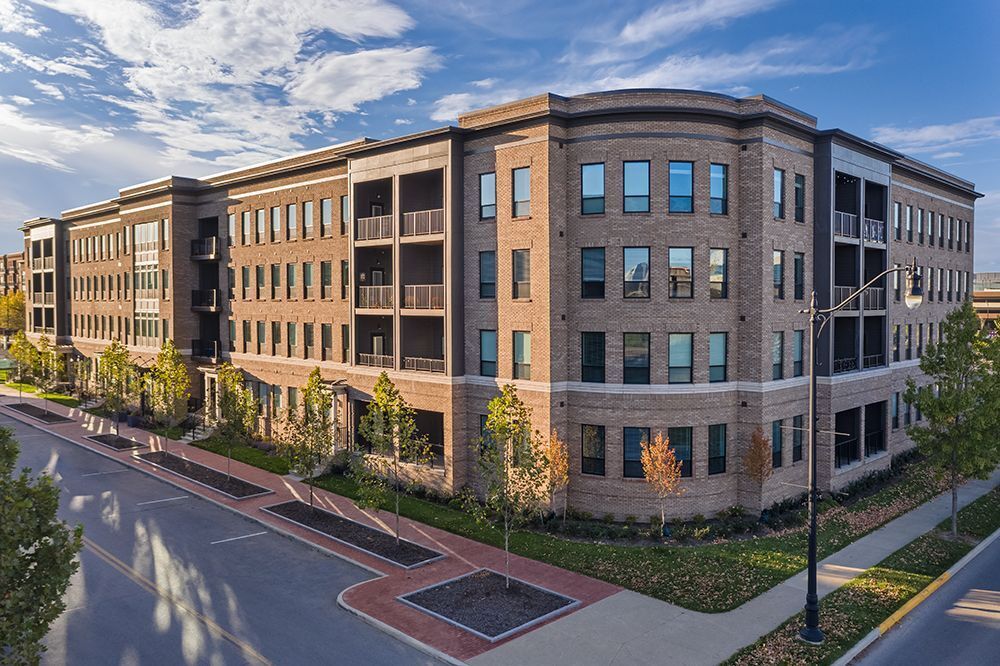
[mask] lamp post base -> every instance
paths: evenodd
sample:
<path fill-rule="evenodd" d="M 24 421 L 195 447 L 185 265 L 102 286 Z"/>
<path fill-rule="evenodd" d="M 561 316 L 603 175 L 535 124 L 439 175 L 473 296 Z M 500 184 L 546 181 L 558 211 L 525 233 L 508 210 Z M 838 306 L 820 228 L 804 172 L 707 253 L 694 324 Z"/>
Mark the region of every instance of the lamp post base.
<path fill-rule="evenodd" d="M 813 628 L 805 627 L 799 631 L 798 638 L 804 642 L 813 645 L 820 645 L 825 641 L 825 637 L 822 631 L 817 627 Z"/>

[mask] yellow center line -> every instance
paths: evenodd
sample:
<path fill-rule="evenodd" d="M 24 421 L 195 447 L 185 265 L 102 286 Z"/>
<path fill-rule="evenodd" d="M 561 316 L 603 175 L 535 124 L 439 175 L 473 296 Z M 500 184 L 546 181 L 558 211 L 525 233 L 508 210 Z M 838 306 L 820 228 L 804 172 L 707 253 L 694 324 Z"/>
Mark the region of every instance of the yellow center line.
<path fill-rule="evenodd" d="M 222 627 L 212 619 L 192 608 L 174 595 L 163 589 L 89 538 L 84 536 L 84 544 L 100 558 L 152 595 L 160 597 L 179 609 L 194 617 L 203 624 L 212 632 L 218 635 L 238 648 L 247 656 L 267 666 L 271 666 L 271 662 L 257 651 L 248 643 L 244 641 Z"/>

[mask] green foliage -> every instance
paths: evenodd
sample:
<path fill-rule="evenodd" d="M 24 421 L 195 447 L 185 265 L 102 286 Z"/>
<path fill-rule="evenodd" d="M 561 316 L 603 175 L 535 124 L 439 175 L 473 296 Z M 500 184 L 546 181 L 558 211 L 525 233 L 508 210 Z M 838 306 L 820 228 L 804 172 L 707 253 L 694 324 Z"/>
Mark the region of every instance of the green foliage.
<path fill-rule="evenodd" d="M 278 455 L 274 455 L 257 447 L 248 445 L 233 445 L 230 440 L 226 440 L 214 435 L 206 439 L 192 442 L 193 446 L 221 455 L 229 456 L 233 459 L 279 475 L 289 474 L 289 467 L 287 459 Z"/>
<path fill-rule="evenodd" d="M 319 367 L 312 369 L 305 386 L 301 390 L 301 405 L 297 408 L 289 408 L 286 412 L 276 442 L 279 452 L 288 458 L 291 469 L 310 479 L 314 476 L 321 463 L 332 454 L 334 445 L 335 423 L 331 417 L 332 397 L 329 391 L 323 384 Z M 313 490 L 310 484 L 310 506 L 313 506 Z"/>
<path fill-rule="evenodd" d="M 156 419 L 169 427 L 176 426 L 181 419 L 182 412 L 186 412 L 186 402 L 189 395 L 190 377 L 181 355 L 174 344 L 173 340 L 169 339 L 163 343 L 151 371 L 151 401 Z"/>
<path fill-rule="evenodd" d="M 256 429 L 257 419 L 257 404 L 252 392 L 245 384 L 242 370 L 227 362 L 220 366 L 217 376 L 219 403 L 219 430 L 222 437 L 236 445 L 244 445 L 248 443 Z"/>
<path fill-rule="evenodd" d="M 24 469 L 14 477 L 19 448 L 9 429 L 0 428 L 0 650 L 9 650 L 4 656 L 4 663 L 37 663 L 44 648 L 41 643 L 51 624 L 64 611 L 63 595 L 73 574 L 79 565 L 75 558 L 82 545 L 82 526 L 71 529 L 62 521 L 57 519 L 59 488 L 48 475 L 32 478 L 30 469 Z"/>
<path fill-rule="evenodd" d="M 23 330 L 19 330 L 14 336 L 8 351 L 10 355 L 14 360 L 17 365 L 17 374 L 19 382 L 23 382 L 27 379 L 31 379 L 35 370 L 38 366 L 39 362 L 38 350 L 29 342 Z"/>
<path fill-rule="evenodd" d="M 24 293 L 20 291 L 15 291 L 4 295 L 0 296 L 0 330 L 7 331 L 23 331 L 25 324 L 25 300 Z"/>
<path fill-rule="evenodd" d="M 130 396 L 134 394 L 136 388 L 137 370 L 126 347 L 116 338 L 111 343 L 101 354 L 98 370 L 99 380 L 105 400 L 105 406 L 112 416 L 125 409 Z M 117 433 L 117 419 L 113 419 L 115 425 Z"/>
<path fill-rule="evenodd" d="M 42 397 L 45 401 L 46 411 L 48 407 L 47 395 L 52 394 L 64 377 L 66 368 L 64 355 L 53 346 L 46 335 L 42 335 L 39 341 L 38 349 L 37 364 L 35 372 L 35 383 Z"/>

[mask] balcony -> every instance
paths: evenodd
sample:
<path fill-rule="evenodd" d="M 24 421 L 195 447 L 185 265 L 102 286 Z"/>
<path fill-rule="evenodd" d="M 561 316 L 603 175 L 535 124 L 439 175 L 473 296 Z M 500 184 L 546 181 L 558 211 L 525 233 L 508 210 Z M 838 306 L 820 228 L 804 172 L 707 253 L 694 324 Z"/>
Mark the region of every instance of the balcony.
<path fill-rule="evenodd" d="M 394 367 L 394 357 L 390 355 L 360 353 L 358 355 L 358 364 L 362 366 L 385 368 L 389 368 L 390 369 Z"/>
<path fill-rule="evenodd" d="M 32 303 L 38 305 L 54 305 L 54 292 L 36 292 L 38 291 L 32 293 Z"/>
<path fill-rule="evenodd" d="M 858 369 L 857 360 L 855 357 L 842 357 L 840 358 L 834 358 L 833 363 L 833 370 L 834 374 L 855 371 Z"/>
<path fill-rule="evenodd" d="M 45 257 L 36 257 L 32 259 L 32 270 L 49 270 L 54 269 L 54 256 L 47 256 Z"/>
<path fill-rule="evenodd" d="M 445 359 L 440 359 L 413 357 L 406 357 L 404 360 L 404 369 L 414 371 L 438 373 L 445 373 Z"/>
<path fill-rule="evenodd" d="M 863 226 L 863 239 L 868 243 L 873 243 L 886 244 L 886 222 L 877 219 L 865 218 Z"/>
<path fill-rule="evenodd" d="M 402 228 L 401 235 L 407 237 L 444 233 L 444 209 L 434 209 L 428 210 L 403 213 Z"/>
<path fill-rule="evenodd" d="M 885 358 L 883 354 L 873 354 L 864 356 L 863 361 L 863 367 L 867 369 L 875 367 L 881 367 L 885 365 L 884 358 Z"/>
<path fill-rule="evenodd" d="M 858 216 L 854 214 L 840 211 L 834 211 L 834 235 L 849 238 L 859 238 Z"/>
<path fill-rule="evenodd" d="M 206 359 L 213 361 L 217 360 L 219 356 L 219 342 L 216 340 L 192 340 L 191 347 L 192 357 Z"/>
<path fill-rule="evenodd" d="M 438 284 L 432 285 L 404 285 L 404 295 L 402 307 L 405 309 L 444 309 L 444 285 Z"/>
<path fill-rule="evenodd" d="M 834 305 L 841 303 L 852 295 L 857 288 L 853 286 L 834 286 Z M 859 310 L 859 299 L 855 299 L 843 308 L 845 310 Z"/>
<path fill-rule="evenodd" d="M 193 239 L 191 241 L 191 259 L 201 261 L 215 261 L 220 259 L 219 245 L 219 240 L 217 236 Z"/>
<path fill-rule="evenodd" d="M 364 286 L 358 287 L 358 300 L 356 307 L 360 309 L 392 309 L 393 305 L 393 291 L 394 287 L 391 285 L 384 285 L 382 286 Z"/>
<path fill-rule="evenodd" d="M 356 241 L 388 239 L 392 238 L 393 233 L 392 228 L 392 221 L 393 217 L 392 214 L 361 218 L 357 219 Z"/>
<path fill-rule="evenodd" d="M 220 289 L 209 289 L 205 290 L 192 290 L 192 302 L 191 307 L 193 311 L 206 312 L 220 312 L 222 308 L 222 301 Z"/>
<path fill-rule="evenodd" d="M 885 310 L 886 306 L 886 292 L 884 287 L 872 287 L 868 288 L 862 295 L 863 307 L 866 310 Z"/>

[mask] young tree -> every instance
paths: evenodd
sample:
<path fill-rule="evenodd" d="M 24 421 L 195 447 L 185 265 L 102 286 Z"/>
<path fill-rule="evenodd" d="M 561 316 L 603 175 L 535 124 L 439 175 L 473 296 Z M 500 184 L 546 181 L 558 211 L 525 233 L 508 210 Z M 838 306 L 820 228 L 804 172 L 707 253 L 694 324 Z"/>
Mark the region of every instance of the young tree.
<path fill-rule="evenodd" d="M 554 503 L 556 494 L 562 492 L 562 520 L 565 525 L 568 502 L 569 466 L 569 454 L 566 442 L 559 437 L 557 430 L 553 428 L 548 441 L 546 451 L 546 456 L 548 468 L 548 481 L 550 500 Z"/>
<path fill-rule="evenodd" d="M 310 508 L 314 503 L 314 496 L 312 478 L 323 461 L 332 454 L 334 446 L 334 435 L 336 424 L 331 416 L 332 398 L 329 391 L 323 384 L 320 369 L 314 367 L 301 391 L 301 406 L 297 409 L 291 407 L 287 410 L 278 440 L 279 451 L 288 456 L 294 469 L 308 479 Z"/>
<path fill-rule="evenodd" d="M 26 378 L 38 367 L 38 351 L 28 340 L 23 330 L 16 333 L 9 349 L 9 353 L 14 360 L 17 366 L 17 378 L 19 393 L 19 400 L 21 397 L 21 390 Z"/>
<path fill-rule="evenodd" d="M 33 478 L 29 469 L 22 469 L 16 477 L 14 471 L 18 458 L 19 448 L 9 429 L 0 428 L 0 556 L 0 662 L 16 664 L 37 663 L 44 648 L 41 642 L 51 624 L 65 609 L 63 598 L 71 577 L 79 565 L 75 558 L 82 545 L 82 526 L 71 529 L 57 517 L 60 489 L 49 475 L 43 475 Z"/>
<path fill-rule="evenodd" d="M 382 372 L 377 380 L 366 412 L 359 423 L 359 432 L 371 446 L 371 454 L 359 456 L 354 460 L 354 476 L 358 480 L 360 493 L 357 502 L 358 507 L 379 509 L 387 501 L 389 492 L 393 492 L 395 501 L 395 535 L 398 544 L 400 537 L 400 525 L 399 506 L 402 489 L 401 463 L 426 464 L 432 459 L 431 448 L 426 437 L 418 434 L 415 418 L 415 411 L 406 401 L 386 373 Z"/>
<path fill-rule="evenodd" d="M 646 483 L 652 488 L 659 500 L 661 512 L 661 525 L 666 525 L 665 516 L 666 500 L 673 495 L 680 495 L 684 492 L 680 484 L 683 462 L 677 458 L 675 453 L 669 442 L 669 438 L 664 437 L 662 432 L 658 432 L 651 443 L 644 437 L 641 443 L 641 454 L 640 458 Z"/>
<path fill-rule="evenodd" d="M 65 373 L 65 358 L 50 342 L 47 336 L 43 335 L 39 340 L 37 366 L 35 383 L 42 395 L 46 413 L 49 411 L 49 394 L 55 391 Z"/>
<path fill-rule="evenodd" d="M 190 377 L 181 356 L 172 339 L 167 339 L 163 344 L 151 369 L 151 398 L 155 417 L 170 429 L 179 423 L 178 415 L 183 405 L 186 413 L 186 402 L 189 396 Z"/>
<path fill-rule="evenodd" d="M 548 468 L 544 442 L 540 433 L 532 429 L 530 409 L 520 400 L 514 386 L 508 384 L 503 387 L 500 395 L 489 401 L 486 425 L 489 437 L 480 442 L 479 467 L 484 486 L 484 504 L 477 509 L 479 519 L 495 517 L 503 534 L 505 554 L 505 568 L 506 588 L 510 586 L 510 573 L 509 542 L 512 531 L 526 520 L 529 514 L 545 503 L 548 491 Z"/>
<path fill-rule="evenodd" d="M 930 343 L 921 359 L 920 368 L 932 382 L 919 387 L 909 378 L 904 396 L 906 403 L 914 405 L 926 418 L 927 426 L 913 424 L 906 430 L 922 454 L 926 456 L 940 477 L 947 477 L 951 490 L 952 505 L 951 520 L 952 535 L 957 536 L 957 488 L 963 478 L 987 479 L 1000 462 L 1000 341 L 984 337 L 970 302 L 966 302 L 962 307 L 952 311 L 941 325 L 943 341 L 936 345 Z"/>
<path fill-rule="evenodd" d="M 98 372 L 103 389 L 105 401 L 105 407 L 109 410 L 115 429 L 115 434 L 119 433 L 118 415 L 125 407 L 131 394 L 135 387 L 136 371 L 127 349 L 118 339 L 114 339 L 108 347 L 101 354 Z"/>
<path fill-rule="evenodd" d="M 230 473 L 232 447 L 237 444 L 247 444 L 256 430 L 257 416 L 257 404 L 252 392 L 245 384 L 243 372 L 227 361 L 219 367 L 217 379 L 219 406 L 219 433 L 227 445 L 227 477 Z"/>
<path fill-rule="evenodd" d="M 759 425 L 752 434 L 751 443 L 742 460 L 745 473 L 756 485 L 758 491 L 762 496 L 764 483 L 773 475 L 772 449 L 770 441 L 764 434 L 762 429 Z"/>
<path fill-rule="evenodd" d="M 15 331 L 23 330 L 25 321 L 25 304 L 24 293 L 20 291 L 16 291 L 0 296 L 0 329 L 6 334 L 10 334 Z"/>

